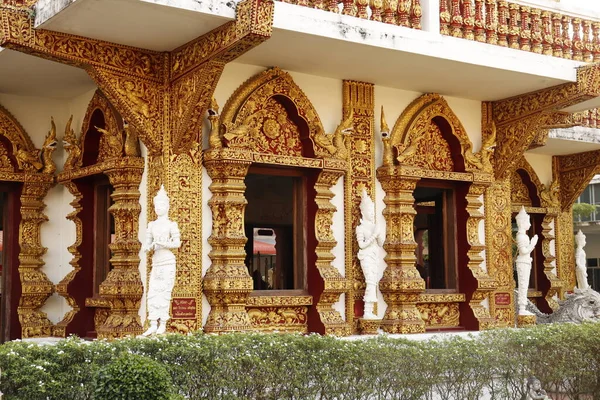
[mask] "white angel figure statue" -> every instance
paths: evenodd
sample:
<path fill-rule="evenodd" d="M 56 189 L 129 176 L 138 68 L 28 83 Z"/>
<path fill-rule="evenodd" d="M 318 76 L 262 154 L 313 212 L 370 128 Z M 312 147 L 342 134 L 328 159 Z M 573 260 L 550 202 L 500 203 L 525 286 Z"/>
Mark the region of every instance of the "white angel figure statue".
<path fill-rule="evenodd" d="M 576 245 L 575 256 L 577 287 L 580 290 L 589 288 L 587 272 L 586 258 L 586 254 L 584 250 L 586 243 L 586 237 L 580 229 L 575 236 Z"/>
<path fill-rule="evenodd" d="M 384 241 L 384 236 L 378 229 L 375 222 L 375 207 L 373 202 L 364 188 L 363 191 L 360 206 L 362 217 L 360 223 L 356 228 L 356 236 L 359 247 L 357 255 L 365 278 L 366 287 L 364 297 L 364 319 L 375 319 L 378 317 L 373 313 L 374 305 L 377 301 L 377 288 L 381 275 L 379 271 L 379 267 L 380 249 Z"/>
<path fill-rule="evenodd" d="M 148 318 L 150 322 L 150 327 L 142 336 L 149 336 L 153 334 L 163 334 L 166 330 L 167 322 L 170 318 L 169 312 L 173 287 L 175 282 L 176 266 L 176 257 L 172 250 L 181 247 L 180 233 L 177 223 L 168 219 L 169 199 L 163 185 L 153 200 L 157 219 L 149 223 L 146 232 L 146 240 L 142 250 L 147 251 L 153 251 L 152 264 L 147 295 Z M 160 326 L 157 325 L 160 320 Z"/>
<path fill-rule="evenodd" d="M 538 236 L 534 235 L 531 240 L 527 234 L 527 230 L 531 227 L 530 217 L 523 206 L 516 217 L 518 229 L 516 236 L 516 242 L 518 249 L 518 254 L 516 258 L 516 265 L 518 284 L 518 315 L 534 315 L 526 310 L 527 302 L 527 295 L 532 264 L 532 258 L 530 254 L 534 249 L 538 241 Z"/>

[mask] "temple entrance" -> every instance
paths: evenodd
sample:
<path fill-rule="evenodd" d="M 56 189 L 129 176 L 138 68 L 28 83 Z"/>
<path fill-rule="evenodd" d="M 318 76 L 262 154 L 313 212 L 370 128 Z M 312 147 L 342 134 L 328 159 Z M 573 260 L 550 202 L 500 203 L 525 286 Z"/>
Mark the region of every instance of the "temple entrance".
<path fill-rule="evenodd" d="M 18 323 L 17 306 L 21 290 L 19 282 L 18 265 L 18 226 L 20 217 L 17 185 L 0 183 L 0 270 L 0 343 L 19 337 L 20 331 L 20 327 Z"/>
<path fill-rule="evenodd" d="M 456 255 L 457 251 L 456 230 L 456 209 L 455 192 L 451 184 L 440 182 L 434 182 L 420 181 L 413 193 L 415 200 L 415 209 L 417 213 L 414 220 L 414 233 L 417 244 L 416 252 L 417 268 L 426 285 L 426 289 L 457 289 Z"/>
<path fill-rule="evenodd" d="M 245 232 L 248 240 L 245 247 L 246 253 L 246 266 L 253 281 L 253 290 L 305 290 L 306 275 L 305 238 L 305 179 L 300 172 L 281 169 L 265 169 L 256 167 L 251 169 L 245 179 L 246 189 L 245 196 L 248 202 L 245 212 Z"/>

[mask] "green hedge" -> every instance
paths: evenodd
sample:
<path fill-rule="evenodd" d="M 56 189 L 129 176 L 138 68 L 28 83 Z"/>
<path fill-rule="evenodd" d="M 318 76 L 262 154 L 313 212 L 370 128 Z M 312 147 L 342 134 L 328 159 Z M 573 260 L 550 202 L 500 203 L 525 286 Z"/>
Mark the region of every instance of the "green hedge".
<path fill-rule="evenodd" d="M 562 392 L 570 399 L 600 399 L 600 324 L 569 325 L 565 324 L 527 329 L 507 329 L 485 332 L 474 339 L 453 338 L 445 340 L 414 341 L 381 337 L 369 340 L 343 340 L 315 335 L 295 335 L 231 334 L 218 336 L 198 334 L 189 336 L 169 335 L 148 339 L 129 339 L 111 342 L 86 342 L 72 338 L 53 345 L 40 345 L 17 341 L 0 346 L 0 389 L 5 395 L 4 399 L 43 400 L 127 399 L 131 400 L 168 399 L 349 399 L 442 399 L 479 400 L 485 392 L 493 399 L 521 400 L 525 380 L 532 375 L 541 379 L 544 388 Z"/>

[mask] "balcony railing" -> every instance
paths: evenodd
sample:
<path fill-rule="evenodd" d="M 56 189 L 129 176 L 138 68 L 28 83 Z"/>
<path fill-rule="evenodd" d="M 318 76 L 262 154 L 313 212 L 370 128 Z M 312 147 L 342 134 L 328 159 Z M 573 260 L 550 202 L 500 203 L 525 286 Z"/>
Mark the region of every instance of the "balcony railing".
<path fill-rule="evenodd" d="M 415 29 L 421 29 L 422 8 L 419 0 L 315 0 L 281 0 L 282 2 L 300 5 L 322 10 L 343 14 L 385 23 L 402 26 Z"/>
<path fill-rule="evenodd" d="M 600 62 L 600 22 L 589 20 L 500 0 L 440 0 L 440 33 L 447 35 L 530 52 L 587 62 Z"/>

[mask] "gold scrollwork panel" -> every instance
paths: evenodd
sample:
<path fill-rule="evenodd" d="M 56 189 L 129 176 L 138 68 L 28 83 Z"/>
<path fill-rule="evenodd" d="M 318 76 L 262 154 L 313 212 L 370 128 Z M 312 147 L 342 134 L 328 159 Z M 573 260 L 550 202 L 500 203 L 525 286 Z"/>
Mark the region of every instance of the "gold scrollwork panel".
<path fill-rule="evenodd" d="M 507 327 L 514 325 L 514 284 L 512 263 L 511 200 L 511 192 L 510 177 L 496 181 L 487 188 L 484 195 L 485 203 L 486 258 L 487 273 L 496 280 L 498 286 L 490 300 L 490 314 L 495 318 L 497 326 Z"/>
<path fill-rule="evenodd" d="M 374 136 L 374 85 L 370 83 L 344 80 L 343 85 L 343 114 L 348 115 L 352 112 L 355 130 L 350 139 L 350 171 L 345 180 L 346 192 L 345 210 L 346 214 L 345 222 L 346 228 L 346 255 L 347 261 L 345 277 L 352 283 L 346 296 L 346 321 L 352 321 L 354 317 L 355 302 L 364 296 L 365 285 L 364 278 L 357 255 L 358 247 L 354 232 L 360 221 L 361 215 L 359 207 L 363 188 L 367 190 L 368 195 L 375 201 L 375 168 L 373 155 L 375 151 Z"/>

